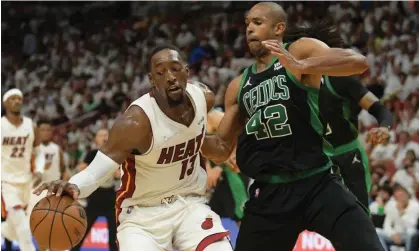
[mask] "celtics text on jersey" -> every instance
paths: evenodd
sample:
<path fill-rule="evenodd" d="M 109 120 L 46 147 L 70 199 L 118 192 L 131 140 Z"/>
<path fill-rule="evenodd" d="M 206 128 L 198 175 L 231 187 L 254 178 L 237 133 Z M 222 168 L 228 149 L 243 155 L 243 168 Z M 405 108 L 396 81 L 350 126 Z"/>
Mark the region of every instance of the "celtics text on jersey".
<path fill-rule="evenodd" d="M 330 162 L 328 158 L 323 151 L 323 123 L 319 115 L 318 106 L 318 91 L 301 83 L 281 65 L 277 58 L 274 58 L 269 66 L 262 72 L 256 72 L 256 66 L 253 65 L 245 70 L 242 77 L 238 98 L 238 102 L 242 114 L 247 120 L 245 128 L 239 138 L 237 152 L 237 162 L 242 172 L 253 178 L 262 175 L 280 175 L 285 182 L 296 178 L 303 172 L 310 172 L 314 170 L 326 169 Z"/>

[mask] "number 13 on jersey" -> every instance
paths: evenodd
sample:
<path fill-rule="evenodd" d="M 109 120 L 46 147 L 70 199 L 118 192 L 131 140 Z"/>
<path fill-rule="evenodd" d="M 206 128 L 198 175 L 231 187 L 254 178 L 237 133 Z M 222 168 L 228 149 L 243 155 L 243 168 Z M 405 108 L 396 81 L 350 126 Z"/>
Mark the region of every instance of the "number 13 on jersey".
<path fill-rule="evenodd" d="M 275 105 L 271 105 L 257 111 L 253 115 L 248 121 L 246 125 L 246 131 L 248 135 L 254 134 L 258 141 L 259 140 L 270 138 L 275 138 L 284 137 L 292 134 L 291 126 L 287 124 L 288 118 L 287 111 L 285 106 L 281 104 L 277 104 Z M 262 112 L 266 121 L 262 122 Z"/>

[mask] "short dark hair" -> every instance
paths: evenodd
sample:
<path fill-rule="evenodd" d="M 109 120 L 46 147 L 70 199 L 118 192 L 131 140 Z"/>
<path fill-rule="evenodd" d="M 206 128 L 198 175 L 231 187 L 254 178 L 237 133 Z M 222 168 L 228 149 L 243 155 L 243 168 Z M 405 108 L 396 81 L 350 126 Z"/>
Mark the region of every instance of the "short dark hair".
<path fill-rule="evenodd" d="M 42 118 L 38 120 L 37 125 L 39 126 L 43 124 L 49 125 L 53 125 L 52 124 L 50 120 L 46 118 Z"/>
<path fill-rule="evenodd" d="M 293 42 L 303 37 L 308 37 L 317 39 L 325 43 L 331 47 L 344 48 L 344 42 L 337 28 L 332 21 L 328 20 L 323 20 L 312 23 L 312 26 L 308 27 L 302 27 L 294 26 L 286 29 L 283 40 L 289 43 Z"/>
<path fill-rule="evenodd" d="M 388 184 L 384 184 L 378 188 L 378 191 L 383 191 L 387 192 L 391 197 L 393 193 L 393 189 Z"/>
<path fill-rule="evenodd" d="M 149 54 L 147 62 L 147 69 L 149 73 L 151 70 L 151 60 L 154 55 L 159 52 L 163 50 L 169 49 L 170 50 L 174 50 L 181 54 L 181 53 L 180 49 L 175 46 L 171 44 L 162 44 L 154 47 Z"/>

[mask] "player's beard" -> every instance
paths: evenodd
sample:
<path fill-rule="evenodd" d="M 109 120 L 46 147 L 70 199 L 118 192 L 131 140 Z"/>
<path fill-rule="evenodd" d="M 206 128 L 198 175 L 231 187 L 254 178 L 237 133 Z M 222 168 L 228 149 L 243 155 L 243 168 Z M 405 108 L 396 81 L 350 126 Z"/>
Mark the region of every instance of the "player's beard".
<path fill-rule="evenodd" d="M 178 99 L 176 100 L 171 98 L 170 96 L 167 96 L 167 100 L 168 104 L 170 107 L 174 107 L 179 105 L 183 103 L 184 98 L 183 95 Z"/>
<path fill-rule="evenodd" d="M 271 52 L 263 46 L 261 45 L 255 48 L 254 46 L 253 48 L 249 47 L 250 51 L 256 58 L 260 58 L 266 56 Z"/>

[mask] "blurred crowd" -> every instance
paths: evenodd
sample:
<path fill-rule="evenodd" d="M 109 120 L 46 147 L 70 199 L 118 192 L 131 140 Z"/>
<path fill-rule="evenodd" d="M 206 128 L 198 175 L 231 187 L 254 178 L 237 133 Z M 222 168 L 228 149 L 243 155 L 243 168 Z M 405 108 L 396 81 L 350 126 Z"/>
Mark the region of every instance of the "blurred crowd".
<path fill-rule="evenodd" d="M 203 2 L 197 1 L 185 3 L 171 2 L 105 2 L 30 2 L 2 2 L 2 51 L 1 70 L 2 93 L 13 87 L 21 88 L 25 95 L 23 113 L 36 121 L 41 118 L 51 119 L 55 128 L 54 140 L 64 149 L 67 167 L 75 173 L 86 153 L 95 147 L 92 140 L 99 128 L 110 128 L 116 116 L 125 110 L 129 104 L 150 89 L 147 73 L 147 61 L 150 49 L 160 43 L 171 42 L 181 49 L 190 66 L 191 72 L 190 77 L 206 84 L 217 94 L 216 106 L 223 108 L 223 99 L 226 85 L 244 69 L 252 64 L 253 60 L 246 46 L 244 15 L 254 2 Z M 418 197 L 419 185 L 419 4 L 413 1 L 399 2 L 292 2 L 283 2 L 290 23 L 300 26 L 308 26 L 312 23 L 327 18 L 332 19 L 340 31 L 346 47 L 355 49 L 366 55 L 371 68 L 359 77 L 369 90 L 379 97 L 393 113 L 395 122 L 388 142 L 374 147 L 367 144 L 364 139 L 367 130 L 377 125 L 375 119 L 364 110 L 359 114 L 360 139 L 369 154 L 372 179 L 371 202 L 371 214 L 382 216 L 383 221 L 377 220 L 376 225 L 384 231 L 406 233 L 417 229 L 417 220 L 411 225 L 401 223 L 403 219 L 397 212 L 399 204 L 411 203 L 413 209 L 419 211 Z M 407 194 L 401 196 L 397 191 Z"/>

